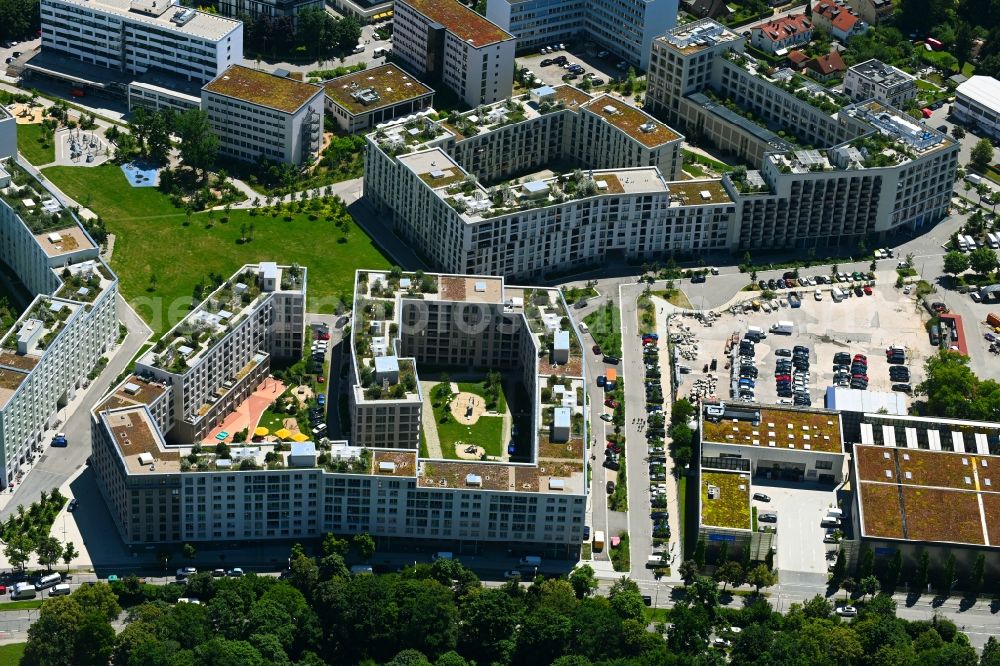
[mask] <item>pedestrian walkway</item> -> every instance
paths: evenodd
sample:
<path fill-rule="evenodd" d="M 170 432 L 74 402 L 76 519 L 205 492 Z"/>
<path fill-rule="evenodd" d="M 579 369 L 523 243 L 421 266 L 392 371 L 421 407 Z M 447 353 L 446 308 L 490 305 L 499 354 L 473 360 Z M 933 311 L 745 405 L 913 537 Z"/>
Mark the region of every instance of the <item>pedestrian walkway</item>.
<path fill-rule="evenodd" d="M 427 449 L 428 457 L 434 459 L 442 459 L 444 458 L 436 425 L 433 409 L 427 409 L 425 404 L 425 408 L 421 410 L 421 419 L 425 442 Z M 425 396 L 431 396 L 433 389 L 438 383 L 430 380 L 421 382 L 422 394 Z"/>

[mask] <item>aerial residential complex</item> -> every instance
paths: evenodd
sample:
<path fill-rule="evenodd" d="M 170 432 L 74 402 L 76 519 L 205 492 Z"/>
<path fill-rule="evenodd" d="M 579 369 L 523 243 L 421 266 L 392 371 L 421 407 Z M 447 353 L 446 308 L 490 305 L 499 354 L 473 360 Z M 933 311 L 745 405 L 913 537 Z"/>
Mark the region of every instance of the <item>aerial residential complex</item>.
<path fill-rule="evenodd" d="M 608 0 L 488 0 L 486 14 L 489 19 L 516 37 L 518 50 L 536 50 L 541 47 L 581 40 L 591 40 L 621 56 L 631 64 L 645 71 L 653 39 L 675 25 L 678 6 L 677 0 L 628 0 L 624 2 Z"/>
<path fill-rule="evenodd" d="M 856 498 L 858 539 L 873 548 L 877 559 L 889 559 L 898 549 L 905 565 L 914 566 L 921 551 L 927 551 L 934 562 L 943 562 L 953 554 L 960 567 L 970 568 L 977 555 L 984 554 L 988 579 L 1000 575 L 1000 423 L 868 413 L 862 419 L 860 444 L 854 446 L 853 473 L 857 487 Z"/>
<path fill-rule="evenodd" d="M 745 39 L 708 19 L 681 26 L 655 41 L 649 69 L 648 107 L 669 123 L 680 125 L 723 150 L 759 167 L 740 179 L 724 178 L 738 210 L 734 249 L 846 245 L 885 237 L 899 229 L 915 229 L 938 220 L 947 213 L 956 171 L 959 145 L 948 136 L 925 126 L 895 108 L 871 100 L 853 104 L 787 70 L 774 71 L 743 53 Z M 773 128 L 783 128 L 781 136 Z"/>
<path fill-rule="evenodd" d="M 458 550 L 478 542 L 496 542 L 556 555 L 572 555 L 582 538 L 587 494 L 582 348 L 574 330 L 565 328 L 569 311 L 558 290 L 507 286 L 501 278 L 455 275 L 358 272 L 357 277 L 350 374 L 353 441 L 305 441 L 283 446 L 269 439 L 233 445 L 229 459 L 213 455 L 211 432 L 254 390 L 265 392 L 271 352 L 289 352 L 302 343 L 305 269 L 264 263 L 246 266 L 217 289 L 185 320 L 137 363 L 135 374 L 116 387 L 93 411 L 93 466 L 122 538 L 127 544 L 316 537 L 326 533 L 369 533 L 376 537 L 400 537 Z M 508 387 L 508 417 L 497 416 L 501 433 L 449 444 L 428 429 L 437 428 L 433 404 L 417 373 L 421 363 L 458 372 L 498 369 Z M 560 430 L 562 419 L 563 409 L 571 425 Z M 469 445 L 484 452 L 468 455 Z"/>
<path fill-rule="evenodd" d="M 47 447 L 54 430 L 68 418 L 64 409 L 89 382 L 88 375 L 97 368 L 100 357 L 114 346 L 120 334 L 116 308 L 117 278 L 100 258 L 100 249 L 71 212 L 63 208 L 44 186 L 9 159 L 0 170 L 0 185 L 5 193 L 0 198 L 0 258 L 17 276 L 31 300 L 15 323 L 0 334 L 0 475 L 5 486 L 20 480 L 22 467 Z"/>
<path fill-rule="evenodd" d="M 442 82 L 471 107 L 510 98 L 513 82 L 515 46 L 515 37 L 456 0 L 399 0 L 394 7 L 393 53 L 403 66 L 429 83 Z"/>
<path fill-rule="evenodd" d="M 42 53 L 28 61 L 27 68 L 38 74 L 69 80 L 73 85 L 95 88 L 103 92 L 126 97 L 130 85 L 148 73 L 162 78 L 139 86 L 142 92 L 134 95 L 154 107 L 176 105 L 183 108 L 189 105 L 199 86 L 213 79 L 228 67 L 243 60 L 243 23 L 162 0 L 45 0 L 41 4 Z M 80 64 L 75 67 L 66 62 Z"/>
<path fill-rule="evenodd" d="M 952 106 L 952 112 L 957 120 L 972 126 L 994 138 L 1000 138 L 1000 90 L 1000 81 L 992 77 L 977 75 L 962 83 L 956 88 L 956 98 Z"/>
<path fill-rule="evenodd" d="M 727 248 L 736 207 L 719 180 L 667 182 L 680 174 L 679 147 L 682 136 L 632 106 L 607 96 L 592 97 L 570 86 L 541 87 L 520 98 L 438 122 L 426 118 L 385 127 L 368 136 L 364 192 L 378 211 L 391 215 L 396 229 L 436 265 L 448 271 L 523 277 L 595 263 L 616 256 L 636 257 Z M 553 164 L 578 164 L 577 170 L 555 176 L 539 175 Z"/>
<path fill-rule="evenodd" d="M 301 164 L 310 160 L 319 152 L 322 141 L 324 102 L 323 87 L 235 64 L 202 88 L 202 106 L 219 140 L 219 153 L 244 161 L 255 162 L 262 156 L 273 161 L 294 164 Z"/>
<path fill-rule="evenodd" d="M 390 62 L 381 66 L 331 79 L 323 83 L 326 96 L 326 109 L 344 132 L 354 133 L 370 129 L 380 124 L 427 109 L 432 106 L 434 91 Z"/>
<path fill-rule="evenodd" d="M 873 99 L 881 104 L 902 109 L 907 101 L 916 97 L 917 90 L 915 77 L 895 67 L 872 58 L 849 68 L 844 80 L 844 91 L 853 101 L 858 102 Z"/>

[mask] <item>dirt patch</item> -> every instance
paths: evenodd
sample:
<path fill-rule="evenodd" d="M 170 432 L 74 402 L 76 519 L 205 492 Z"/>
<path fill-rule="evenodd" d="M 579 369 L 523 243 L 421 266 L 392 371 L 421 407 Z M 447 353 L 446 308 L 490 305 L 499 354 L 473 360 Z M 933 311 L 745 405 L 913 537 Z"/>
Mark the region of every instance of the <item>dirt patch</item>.
<path fill-rule="evenodd" d="M 485 455 L 485 448 L 475 445 L 467 445 L 461 442 L 456 442 L 455 447 L 455 453 L 458 458 L 466 460 L 480 460 L 483 455 Z"/>
<path fill-rule="evenodd" d="M 456 421 L 464 425 L 471 425 L 476 423 L 486 410 L 483 398 L 474 394 L 466 392 L 460 392 L 450 401 L 449 408 Z"/>
<path fill-rule="evenodd" d="M 314 396 L 312 388 L 307 385 L 301 385 L 292 389 L 292 393 L 300 405 L 301 406 L 307 406 L 309 402 Z"/>
<path fill-rule="evenodd" d="M 299 426 L 297 420 L 294 418 L 286 418 L 283 422 L 283 427 L 293 433 L 299 431 Z"/>
<path fill-rule="evenodd" d="M 552 364 L 548 356 L 539 360 L 539 375 L 548 375 L 578 377 L 582 377 L 582 358 L 576 354 L 572 354 L 566 364 Z"/>
<path fill-rule="evenodd" d="M 29 107 L 23 104 L 15 104 L 10 110 L 11 114 L 15 117 L 16 124 L 40 124 L 44 117 L 44 110 L 40 107 Z"/>

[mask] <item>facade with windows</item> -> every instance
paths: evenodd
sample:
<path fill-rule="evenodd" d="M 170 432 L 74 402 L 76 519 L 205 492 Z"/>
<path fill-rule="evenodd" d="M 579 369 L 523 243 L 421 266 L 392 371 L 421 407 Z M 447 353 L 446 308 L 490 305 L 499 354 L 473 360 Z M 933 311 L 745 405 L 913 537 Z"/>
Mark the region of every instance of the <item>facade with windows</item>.
<path fill-rule="evenodd" d="M 895 67 L 875 59 L 871 59 L 848 68 L 844 81 L 844 92 L 856 102 L 872 99 L 885 105 L 897 108 L 903 108 L 906 102 L 916 97 L 917 90 L 915 77 Z"/>
<path fill-rule="evenodd" d="M 255 21 L 261 19 L 289 18 L 294 29 L 297 25 L 297 18 L 299 14 L 305 11 L 318 9 L 323 12 L 325 3 L 321 0 L 221 0 L 215 5 L 221 15 L 234 18 L 248 16 Z"/>
<path fill-rule="evenodd" d="M 1000 138 L 1000 81 L 992 77 L 977 75 L 962 83 L 957 87 L 955 101 L 952 105 L 952 113 L 957 120 L 968 125 L 978 131 L 989 135 L 994 138 Z"/>
<path fill-rule="evenodd" d="M 393 53 L 403 67 L 429 82 L 442 82 L 470 107 L 493 103 L 511 96 L 514 74 L 515 38 L 497 25 L 456 0 L 400 0 L 394 7 Z"/>
<path fill-rule="evenodd" d="M 202 88 L 202 106 L 219 140 L 219 153 L 242 161 L 255 162 L 262 157 L 271 161 L 298 165 L 308 162 L 319 152 L 322 142 L 324 100 L 323 87 L 237 65 L 228 69 Z"/>
<path fill-rule="evenodd" d="M 645 71 L 653 39 L 675 25 L 678 8 L 678 0 L 629 0 L 624 2 L 607 0 L 488 0 L 486 17 L 515 36 L 519 50 L 536 50 L 542 47 L 588 39 L 619 56 L 631 65 Z"/>
<path fill-rule="evenodd" d="M 63 408 L 85 388 L 101 357 L 115 345 L 119 335 L 116 301 L 119 281 L 100 257 L 100 249 L 71 211 L 63 208 L 43 184 L 9 160 L 0 171 L 0 184 L 13 195 L 0 197 L 0 258 L 19 279 L 30 299 L 22 315 L 7 330 L 0 332 L 0 480 L 6 485 L 20 480 L 23 466 L 39 456 L 66 417 Z M 34 202 L 26 207 L 25 198 Z"/>
<path fill-rule="evenodd" d="M 88 64 L 139 76 L 150 70 L 160 70 L 200 84 L 210 81 L 231 65 L 243 61 L 243 24 L 239 21 L 166 2 L 157 3 L 153 0 L 42 0 L 40 7 L 43 52 L 52 52 Z"/>
<path fill-rule="evenodd" d="M 355 133 L 373 128 L 380 124 L 427 110 L 432 106 L 434 91 L 393 64 L 388 64 L 328 80 L 323 83 L 325 90 L 326 110 L 342 130 L 349 133 Z"/>

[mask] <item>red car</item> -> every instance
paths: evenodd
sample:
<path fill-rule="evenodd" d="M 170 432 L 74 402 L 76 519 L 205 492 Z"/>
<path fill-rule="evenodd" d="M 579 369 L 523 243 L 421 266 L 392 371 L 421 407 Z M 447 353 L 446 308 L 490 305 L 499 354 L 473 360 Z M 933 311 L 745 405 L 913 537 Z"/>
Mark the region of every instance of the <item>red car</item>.
<path fill-rule="evenodd" d="M 862 362 L 867 363 L 867 358 L 865 355 L 861 354 L 856 354 L 853 358 L 853 362 Z"/>
<path fill-rule="evenodd" d="M 325 377 L 321 375 L 319 376 L 317 376 L 316 381 L 319 383 L 325 383 Z"/>
<path fill-rule="evenodd" d="M 599 345 L 595 344 L 592 348 L 593 353 L 599 355 L 601 354 L 601 349 Z"/>
<path fill-rule="evenodd" d="M 316 336 L 319 340 L 328 341 L 331 337 L 329 333 L 320 333 Z"/>
<path fill-rule="evenodd" d="M 872 295 L 873 291 L 871 287 L 869 286 L 865 286 L 864 285 L 863 290 L 866 295 Z"/>
<path fill-rule="evenodd" d="M 853 376 L 852 374 L 852 379 L 859 380 L 868 381 L 869 379 L 867 375 L 865 374 L 854 374 Z"/>
<path fill-rule="evenodd" d="M 607 398 L 604 403 L 607 407 L 615 408 L 617 407 L 619 403 L 615 400 L 611 398 Z"/>
<path fill-rule="evenodd" d="M 791 381 L 791 376 L 789 375 L 779 375 L 775 377 L 775 382 L 780 382 Z"/>

